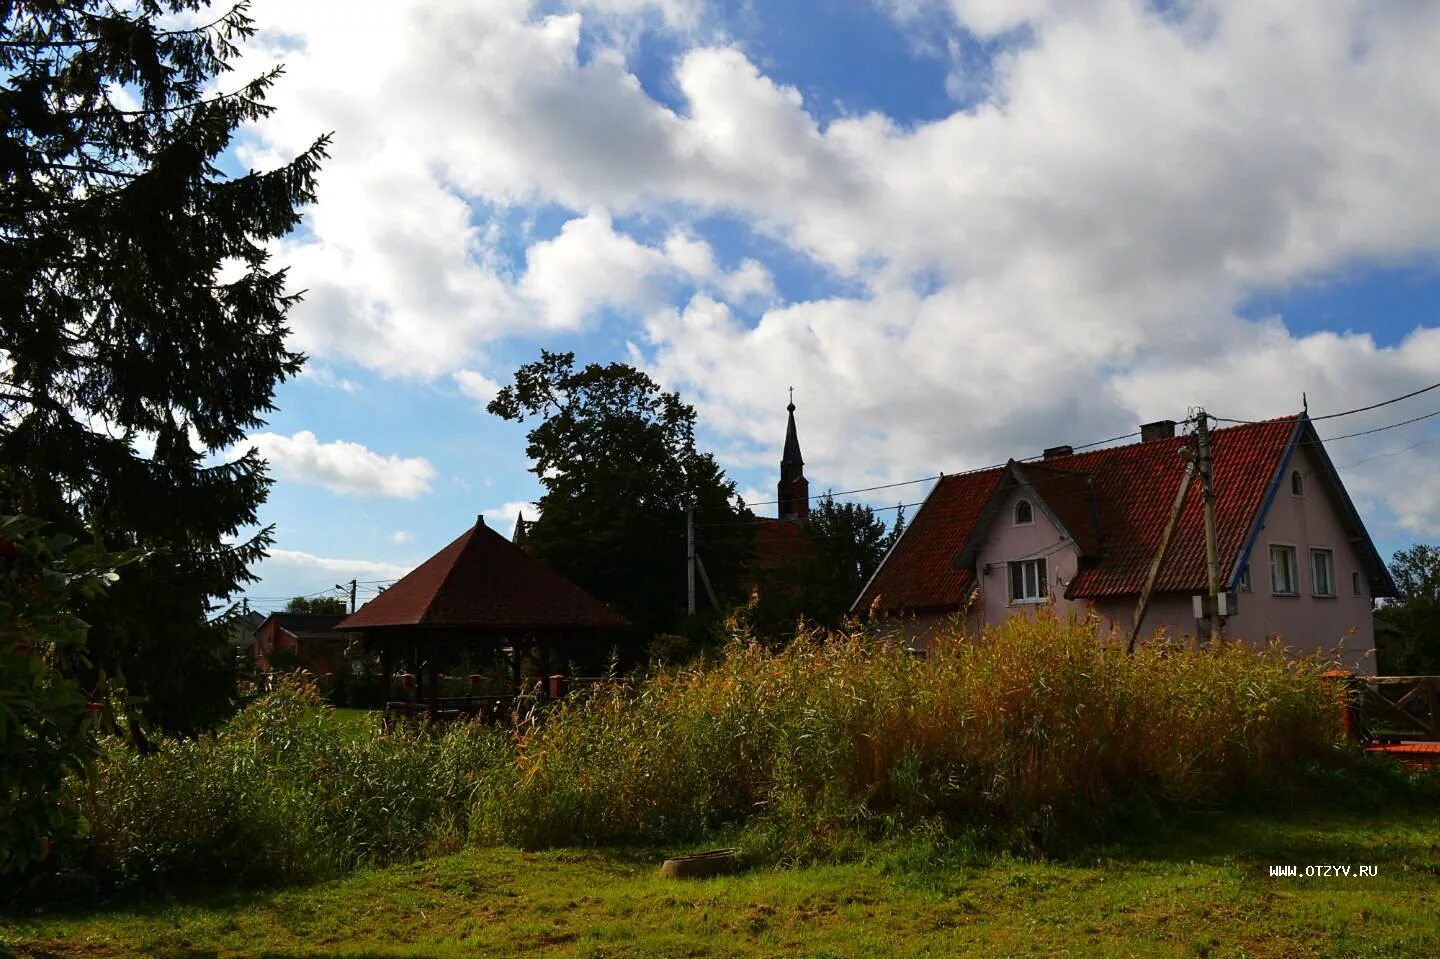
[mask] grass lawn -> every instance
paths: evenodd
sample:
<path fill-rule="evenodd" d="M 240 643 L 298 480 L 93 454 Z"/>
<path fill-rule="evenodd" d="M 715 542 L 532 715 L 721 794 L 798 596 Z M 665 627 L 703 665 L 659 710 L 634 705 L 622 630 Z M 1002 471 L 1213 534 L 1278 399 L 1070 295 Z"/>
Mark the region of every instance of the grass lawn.
<path fill-rule="evenodd" d="M 1440 956 L 1440 811 L 1405 809 L 1381 812 L 1235 813 L 1154 831 L 1142 838 L 1049 863 L 1006 859 L 941 870 L 893 853 L 878 862 L 796 868 L 761 868 L 713 880 L 669 881 L 657 877 L 658 853 L 574 850 L 529 853 L 508 849 L 479 849 L 403 866 L 363 871 L 339 880 L 279 891 L 239 892 L 0 917 L 0 937 L 24 957 L 180 957 L 741 956 L 874 957 L 905 956 L 1425 957 Z M 1268 877 L 1268 865 L 1376 865 L 1377 878 L 1287 879 Z"/>

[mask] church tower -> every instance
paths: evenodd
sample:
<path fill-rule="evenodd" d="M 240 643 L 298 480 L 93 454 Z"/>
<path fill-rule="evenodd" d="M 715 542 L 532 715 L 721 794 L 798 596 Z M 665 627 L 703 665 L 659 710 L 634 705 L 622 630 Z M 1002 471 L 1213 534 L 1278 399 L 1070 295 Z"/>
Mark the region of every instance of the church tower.
<path fill-rule="evenodd" d="M 793 387 L 790 400 L 787 406 L 788 421 L 780 472 L 780 480 L 777 487 L 778 515 L 780 519 L 802 524 L 808 517 L 809 507 L 808 482 L 803 473 L 803 461 L 797 435 L 794 413 L 796 408 L 793 402 Z"/>

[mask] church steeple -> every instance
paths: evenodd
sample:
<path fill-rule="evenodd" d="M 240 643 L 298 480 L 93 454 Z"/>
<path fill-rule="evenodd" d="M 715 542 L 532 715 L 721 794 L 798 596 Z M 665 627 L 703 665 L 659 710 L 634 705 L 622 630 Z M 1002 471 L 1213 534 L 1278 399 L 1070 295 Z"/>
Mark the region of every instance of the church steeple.
<path fill-rule="evenodd" d="M 801 523 L 808 518 L 809 507 L 808 484 L 803 472 L 803 462 L 796 429 L 793 386 L 790 390 L 790 401 L 787 406 L 788 422 L 781 464 L 780 479 L 777 488 L 778 512 L 779 518 Z"/>

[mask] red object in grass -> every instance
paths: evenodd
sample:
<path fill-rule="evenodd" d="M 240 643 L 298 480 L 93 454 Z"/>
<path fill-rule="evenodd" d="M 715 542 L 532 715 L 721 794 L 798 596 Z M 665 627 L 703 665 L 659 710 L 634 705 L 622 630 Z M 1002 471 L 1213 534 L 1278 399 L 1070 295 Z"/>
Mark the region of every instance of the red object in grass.
<path fill-rule="evenodd" d="M 0 536 L 0 557 L 7 558 L 14 557 L 17 553 L 17 549 L 14 543 Z"/>
<path fill-rule="evenodd" d="M 29 652 L 34 648 L 33 645 L 23 640 L 22 640 L 15 643 L 12 650 L 17 653 L 24 654 Z"/>
<path fill-rule="evenodd" d="M 483 679 L 483 674 L 473 673 L 467 676 L 467 682 L 470 688 L 474 688 L 478 686 Z"/>
<path fill-rule="evenodd" d="M 400 678 L 402 686 L 406 689 L 413 689 L 415 686 L 415 675 L 409 672 L 401 674 Z"/>

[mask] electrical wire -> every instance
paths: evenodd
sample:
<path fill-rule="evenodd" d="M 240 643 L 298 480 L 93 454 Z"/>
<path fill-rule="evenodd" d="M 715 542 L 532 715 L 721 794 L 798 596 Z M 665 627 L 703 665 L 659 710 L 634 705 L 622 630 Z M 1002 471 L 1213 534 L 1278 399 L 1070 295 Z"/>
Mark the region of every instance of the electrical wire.
<path fill-rule="evenodd" d="M 1432 412 L 1396 423 L 1367 430 L 1360 431 L 1333 437 L 1323 438 L 1322 442 L 1330 442 L 1378 433 L 1408 425 L 1435 417 L 1440 415 L 1440 409 Z"/>
<path fill-rule="evenodd" d="M 1431 391 L 1440 388 L 1440 382 L 1409 393 L 1367 406 L 1311 418 L 1311 422 L 1316 422 L 1351 415 L 1376 409 L 1402 401 Z"/>

